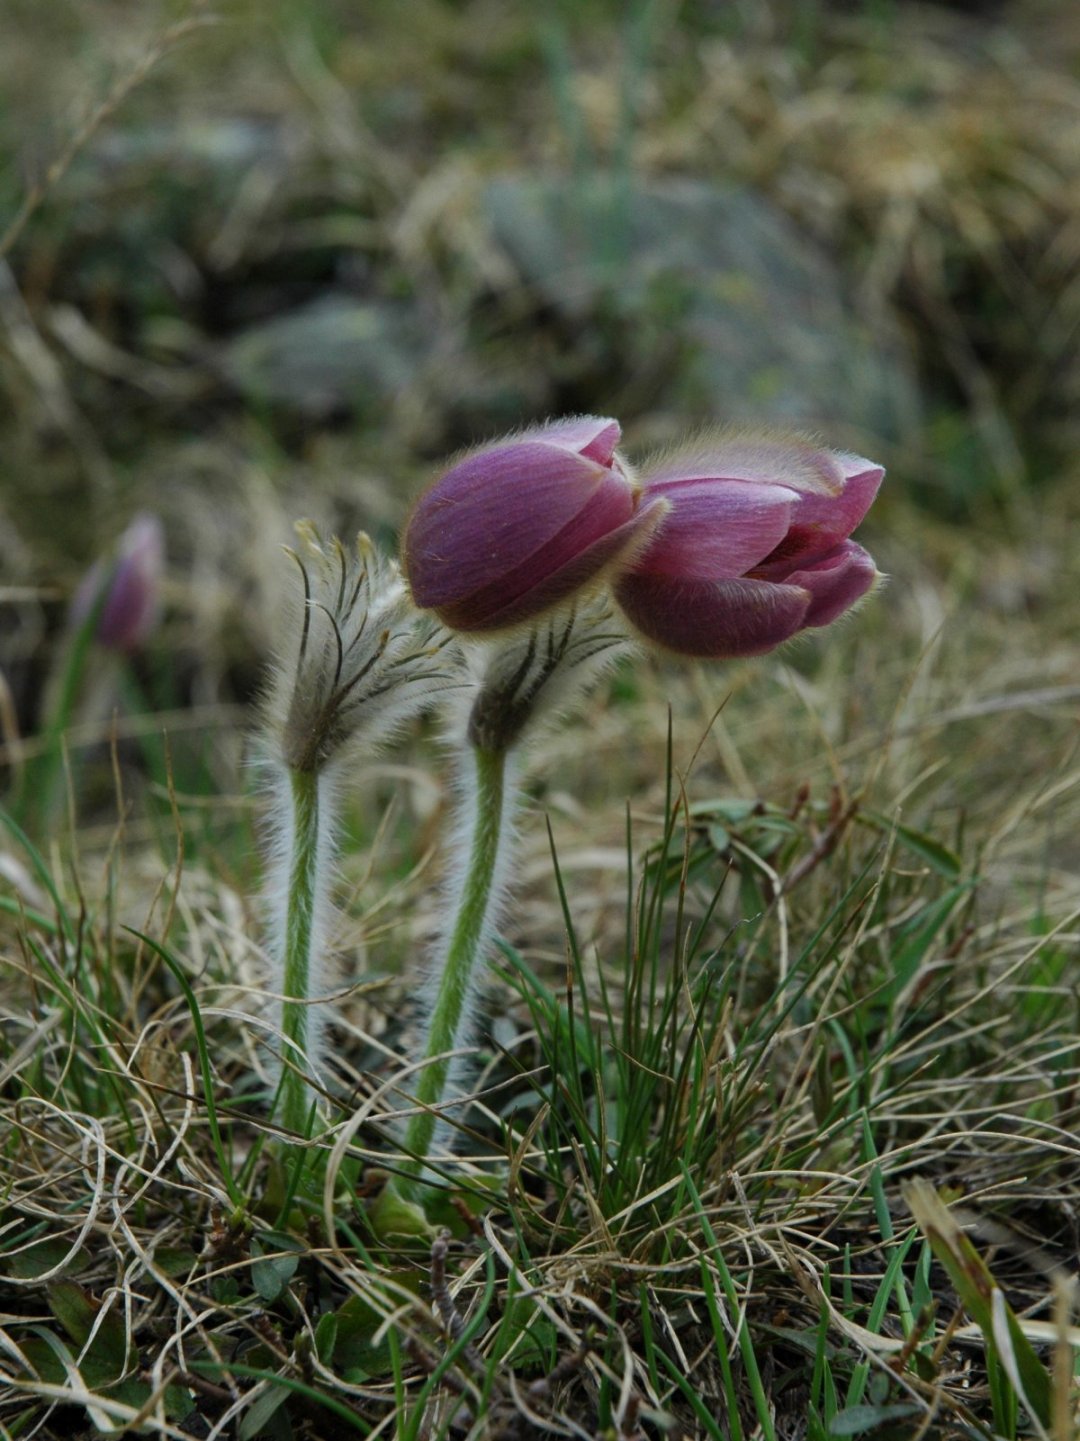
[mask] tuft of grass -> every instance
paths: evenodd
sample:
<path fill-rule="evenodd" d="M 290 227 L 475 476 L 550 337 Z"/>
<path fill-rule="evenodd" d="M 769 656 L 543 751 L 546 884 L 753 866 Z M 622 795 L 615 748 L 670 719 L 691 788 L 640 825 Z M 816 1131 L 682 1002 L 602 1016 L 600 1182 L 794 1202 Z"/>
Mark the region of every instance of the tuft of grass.
<path fill-rule="evenodd" d="M 12 822 L 6 828 L 55 913 L 8 908 L 10 1003 L 3 1016 L 6 1180 L 0 1216 L 6 1351 L 0 1413 L 8 1430 L 59 1425 L 57 1406 L 77 1407 L 97 1422 L 181 1435 L 195 1422 L 255 1438 L 295 1430 L 453 1436 L 463 1426 L 511 1436 L 533 1425 L 779 1439 L 797 1415 L 820 1438 L 915 1426 L 945 1435 L 983 1424 L 1019 1437 L 1024 1417 L 1064 1413 L 1072 1368 L 1041 1350 L 1074 1343 L 1068 1317 L 1031 1321 L 1032 1307 L 1054 1305 L 1053 1271 L 1067 1262 L 1050 1236 L 1032 1273 L 1025 1214 L 1067 1197 L 1065 1119 L 1075 1083 L 1075 1037 L 1044 989 L 1059 984 L 1069 919 L 1034 926 L 1031 910 L 997 917 L 963 839 L 947 844 L 913 819 L 892 825 L 856 791 L 843 801 L 803 789 L 792 804 L 692 797 L 671 732 L 655 818 L 626 817 L 621 924 L 584 939 L 576 881 L 547 830 L 555 925 L 566 941 L 555 969 L 503 943 L 513 1037 L 489 1055 L 475 1096 L 454 1104 L 459 1154 L 444 1158 L 443 1233 L 395 1235 L 373 1221 L 380 1176 L 399 1167 L 397 1095 L 410 1089 L 387 1055 L 361 1103 L 335 1092 L 332 1125 L 307 1148 L 322 1198 L 274 1166 L 266 1104 L 248 1079 L 251 1050 L 242 991 L 221 1003 L 226 951 L 198 966 L 201 922 L 183 902 L 143 925 L 116 925 L 128 898 L 114 848 L 101 905 L 86 879 L 67 880 Z M 974 1252 L 938 1220 L 922 1239 L 905 1215 L 900 1183 L 923 1173 L 949 1188 L 964 1165 L 969 1224 L 1026 1264 L 997 1269 L 984 1308 L 966 1287 Z M 1002 1013 L 1003 986 L 1023 1002 Z"/>
<path fill-rule="evenodd" d="M 1075 751 L 1067 729 L 980 670 L 977 689 L 947 644 L 914 675 L 896 665 L 849 710 L 835 661 L 741 679 L 709 731 L 691 685 L 646 671 L 595 704 L 582 728 L 549 741 L 548 830 L 528 818 L 522 910 L 503 946 L 496 1012 L 473 1097 L 457 1098 L 447 1118 L 459 1131 L 431 1231 L 382 1225 L 377 1200 L 384 1178 L 401 1168 L 412 969 L 395 974 L 434 905 L 419 856 L 368 918 L 353 905 L 340 924 L 343 948 L 368 946 L 384 973 L 343 989 L 330 1127 L 303 1150 L 304 1171 L 275 1166 L 256 969 L 260 918 L 236 899 L 255 886 L 249 806 L 215 794 L 215 767 L 194 773 L 194 792 L 177 796 L 163 748 L 142 762 L 162 767 L 116 828 L 79 817 L 43 848 L 8 817 L 2 926 L 0 1288 L 5 1343 L 0 1418 L 9 1431 L 59 1432 L 71 1416 L 176 1435 L 198 1426 L 255 1437 L 293 1433 L 529 1434 L 528 1425 L 700 1436 L 856 1435 L 882 1431 L 1019 1436 L 1049 1411 L 1061 1437 L 1075 1397 L 1075 1322 L 1065 1284 L 1076 1148 L 1075 885 L 1060 860 L 1076 805 Z M 912 1226 L 903 1185 L 926 1175 L 988 1258 L 990 1283 L 971 1292 L 972 1251 Z M 348 832 L 342 891 L 373 894 L 381 847 L 403 854 L 389 827 L 357 815 Z M 581 767 L 583 733 L 599 756 L 626 753 L 627 781 L 641 798 L 617 829 Z M 1016 791 L 1016 757 L 1035 723 L 1039 763 Z M 965 764 L 941 753 L 953 728 L 965 737 Z M 431 775 L 420 748 L 395 776 Z"/>

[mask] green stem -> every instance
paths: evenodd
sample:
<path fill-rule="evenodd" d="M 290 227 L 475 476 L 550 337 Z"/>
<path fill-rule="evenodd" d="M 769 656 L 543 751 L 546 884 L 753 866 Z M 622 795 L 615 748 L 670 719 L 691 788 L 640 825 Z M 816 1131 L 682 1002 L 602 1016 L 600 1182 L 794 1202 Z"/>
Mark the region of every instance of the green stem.
<path fill-rule="evenodd" d="M 89 610 L 69 637 L 61 659 L 61 669 L 50 692 L 51 705 L 45 720 L 42 754 L 25 765 L 20 777 L 11 809 L 18 819 L 38 824 L 46 836 L 60 807 L 64 736 L 71 725 L 105 605 L 115 577 L 115 565 L 103 578 Z"/>
<path fill-rule="evenodd" d="M 278 1096 L 282 1122 L 287 1129 L 306 1138 L 309 1133 L 314 1097 L 307 1083 L 311 1008 L 309 1001 L 311 964 L 316 920 L 319 855 L 319 778 L 316 770 L 289 770 L 289 778 L 293 811 L 292 846 L 288 872 L 283 965 L 282 1033 L 285 1041 L 283 1070 Z"/>
<path fill-rule="evenodd" d="M 414 1097 L 423 1108 L 411 1117 L 405 1135 L 409 1177 L 399 1188 L 407 1196 L 417 1191 L 416 1179 L 425 1164 L 438 1121 L 434 1109 L 443 1098 L 452 1061 L 446 1053 L 454 1050 L 464 1032 L 463 1020 L 475 968 L 482 955 L 493 900 L 506 793 L 506 751 L 476 747 L 472 750 L 475 778 L 472 831 L 466 872 L 447 947 L 431 1018 L 427 1046 Z"/>

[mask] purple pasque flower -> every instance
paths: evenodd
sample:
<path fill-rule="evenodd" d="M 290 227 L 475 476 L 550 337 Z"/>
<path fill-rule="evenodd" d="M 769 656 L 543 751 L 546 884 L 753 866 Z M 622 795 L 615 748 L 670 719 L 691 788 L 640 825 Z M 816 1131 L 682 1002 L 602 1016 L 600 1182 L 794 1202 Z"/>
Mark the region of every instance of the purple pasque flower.
<path fill-rule="evenodd" d="M 848 538 L 870 507 L 884 475 L 882 467 L 853 455 L 821 449 L 801 440 L 731 434 L 695 450 L 678 453 L 651 467 L 642 478 L 644 506 L 663 498 L 669 506 L 650 538 L 614 586 L 616 598 L 628 620 L 644 637 L 671 651 L 708 659 L 750 656 L 768 651 L 804 629 L 828 625 L 872 588 L 878 573 L 869 553 Z"/>
<path fill-rule="evenodd" d="M 615 420 L 580 416 L 532 428 L 471 453 L 445 472 L 420 496 L 407 521 L 402 543 L 402 565 L 416 605 L 433 611 L 446 626 L 464 632 L 492 632 L 535 619 L 589 582 L 644 535 L 639 489 L 615 452 L 622 431 Z"/>
<path fill-rule="evenodd" d="M 164 536 L 161 522 L 156 515 L 145 513 L 136 516 L 121 536 L 115 555 L 111 560 L 99 559 L 82 580 L 71 602 L 70 621 L 78 626 L 100 605 L 94 638 L 103 648 L 129 654 L 143 644 L 155 625 L 160 614 L 160 594 L 164 568 Z"/>

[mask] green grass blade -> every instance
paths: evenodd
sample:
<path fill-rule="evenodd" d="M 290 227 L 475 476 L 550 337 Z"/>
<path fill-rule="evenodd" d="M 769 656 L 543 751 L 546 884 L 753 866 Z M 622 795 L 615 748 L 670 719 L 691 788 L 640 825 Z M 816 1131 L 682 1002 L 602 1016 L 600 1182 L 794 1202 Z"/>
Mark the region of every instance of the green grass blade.
<path fill-rule="evenodd" d="M 195 1034 L 207 1113 L 207 1120 L 223 1183 L 234 1206 L 243 1210 L 248 1202 L 238 1188 L 224 1143 L 219 1123 L 213 1087 L 213 1078 L 206 1035 L 197 998 L 180 964 L 168 949 L 149 936 L 131 927 L 124 927 L 153 950 L 167 966 L 181 990 L 188 1008 Z"/>

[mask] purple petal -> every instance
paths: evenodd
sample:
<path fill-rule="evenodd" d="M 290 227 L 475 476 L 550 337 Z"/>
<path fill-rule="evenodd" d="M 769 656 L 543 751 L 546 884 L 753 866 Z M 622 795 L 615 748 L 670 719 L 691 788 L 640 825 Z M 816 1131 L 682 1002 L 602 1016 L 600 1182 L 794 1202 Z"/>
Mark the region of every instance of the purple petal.
<path fill-rule="evenodd" d="M 609 487 L 603 487 L 565 528 L 513 570 L 504 572 L 491 582 L 434 608 L 443 624 L 460 631 L 501 630 L 541 614 L 585 584 L 637 540 L 645 512 L 626 517 L 626 505 L 614 479 Z"/>
<path fill-rule="evenodd" d="M 798 438 L 733 432 L 697 446 L 681 449 L 646 466 L 642 479 L 647 486 L 690 480 L 729 480 L 765 485 L 783 486 L 800 493 L 826 497 L 838 494 L 843 486 L 844 472 L 841 457 Z"/>
<path fill-rule="evenodd" d="M 865 516 L 877 494 L 884 476 L 884 468 L 852 456 L 840 456 L 847 472 L 842 493 L 832 497 L 802 495 L 794 510 L 788 534 L 772 553 L 754 570 L 763 579 L 786 580 L 795 568 L 827 554 L 850 535 Z"/>
<path fill-rule="evenodd" d="M 95 640 L 107 649 L 123 652 L 132 652 L 146 640 L 157 621 L 160 608 L 160 589 L 164 563 L 164 537 L 160 520 L 154 515 L 140 515 L 133 520 L 121 538 L 116 559 L 111 566 L 102 560 L 96 561 L 81 583 L 71 603 L 70 617 L 73 624 L 83 622 L 98 602 L 103 585 L 109 587 L 98 618 Z"/>
<path fill-rule="evenodd" d="M 862 547 L 851 541 L 846 541 L 831 554 L 817 561 L 813 565 L 796 571 L 786 578 L 786 584 L 801 587 L 810 593 L 811 601 L 804 623 L 808 628 L 828 625 L 872 589 L 878 573 L 872 558 Z"/>
<path fill-rule="evenodd" d="M 766 653 L 801 630 L 810 602 L 810 594 L 802 588 L 743 579 L 709 582 L 698 580 L 675 580 L 632 572 L 621 577 L 615 588 L 616 599 L 630 621 L 646 638 L 672 652 L 707 659 L 743 657 Z"/>
<path fill-rule="evenodd" d="M 440 618 L 447 626 L 464 632 L 499 630 L 535 617 L 573 594 L 642 541 L 652 523 L 654 507 L 644 507 L 629 519 L 612 528 L 602 522 L 613 517 L 610 511 L 605 517 L 598 507 L 589 511 L 588 540 L 584 542 L 576 520 L 542 552 L 532 557 L 518 572 L 437 611 Z"/>
<path fill-rule="evenodd" d="M 408 522 L 402 543 L 403 565 L 417 604 L 434 609 L 456 604 L 486 587 L 499 585 L 563 532 L 600 493 L 605 510 L 621 508 L 619 522 L 629 519 L 634 509 L 634 489 L 617 464 L 611 468 L 545 440 L 525 440 L 477 453 L 451 469 L 420 497 Z"/>
<path fill-rule="evenodd" d="M 799 496 L 783 487 L 723 480 L 690 480 L 648 484 L 645 495 L 666 499 L 670 506 L 654 537 L 633 568 L 649 574 L 711 581 L 738 577 L 750 570 L 782 542 Z"/>
<path fill-rule="evenodd" d="M 871 461 L 850 452 L 833 451 L 833 456 L 843 473 L 845 485 L 866 473 L 872 473 L 877 476 L 878 484 L 884 475 L 884 468 Z"/>
<path fill-rule="evenodd" d="M 606 466 L 610 464 L 621 436 L 621 429 L 617 421 L 603 417 L 581 416 L 527 429 L 521 436 L 521 440 L 538 440 L 570 450 Z"/>

